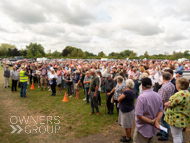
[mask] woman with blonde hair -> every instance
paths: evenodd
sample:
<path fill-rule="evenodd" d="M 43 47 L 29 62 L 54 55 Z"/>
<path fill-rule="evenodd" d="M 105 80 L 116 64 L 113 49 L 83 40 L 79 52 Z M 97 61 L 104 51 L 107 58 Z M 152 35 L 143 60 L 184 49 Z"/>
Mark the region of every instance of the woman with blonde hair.
<path fill-rule="evenodd" d="M 51 69 L 51 73 L 49 77 L 49 81 L 51 86 L 52 94 L 52 96 L 55 96 L 56 94 L 56 81 L 58 77 L 57 78 L 57 74 L 56 74 L 54 69 Z"/>

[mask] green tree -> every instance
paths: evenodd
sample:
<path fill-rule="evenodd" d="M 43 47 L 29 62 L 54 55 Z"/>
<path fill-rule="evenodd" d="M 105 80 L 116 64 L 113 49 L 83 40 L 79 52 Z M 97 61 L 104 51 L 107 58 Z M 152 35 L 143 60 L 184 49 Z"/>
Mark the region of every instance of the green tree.
<path fill-rule="evenodd" d="M 87 56 L 85 51 L 82 56 L 83 59 L 87 59 Z"/>
<path fill-rule="evenodd" d="M 34 57 L 38 54 L 36 53 L 39 52 L 43 55 L 41 56 L 45 56 L 45 54 L 44 47 L 40 44 L 34 43 L 30 43 L 28 47 L 27 45 L 26 48 L 29 52 L 30 50 Z"/>
<path fill-rule="evenodd" d="M 63 57 L 67 57 L 69 53 L 69 51 L 66 47 L 64 50 L 63 48 L 62 55 Z"/>
<path fill-rule="evenodd" d="M 133 52 L 129 55 L 130 60 L 131 59 L 132 59 L 136 57 L 137 55 L 137 53 Z"/>
<path fill-rule="evenodd" d="M 100 58 L 105 57 L 106 57 L 105 53 L 102 51 L 98 53 L 98 57 L 102 57 Z"/>
<path fill-rule="evenodd" d="M 34 56 L 30 50 L 28 50 L 26 56 L 28 58 L 33 58 Z"/>
<path fill-rule="evenodd" d="M 71 53 L 71 57 L 77 57 L 78 54 L 77 49 L 73 49 L 73 51 Z"/>
<path fill-rule="evenodd" d="M 35 57 L 37 58 L 41 58 L 42 56 L 42 55 L 38 50 Z"/>
<path fill-rule="evenodd" d="M 148 60 L 149 56 L 149 55 L 147 51 L 144 53 L 144 58 L 147 58 Z"/>
<path fill-rule="evenodd" d="M 54 58 L 59 58 L 61 55 L 61 53 L 56 50 L 56 51 L 53 52 L 52 55 Z"/>
<path fill-rule="evenodd" d="M 25 57 L 27 54 L 27 50 L 25 49 L 21 49 L 20 51 L 20 55 Z"/>
<path fill-rule="evenodd" d="M 11 44 L 3 43 L 0 45 L 0 56 L 8 56 L 7 54 L 8 54 L 8 51 L 9 51 L 9 56 L 11 54 L 11 50 L 17 47 L 15 45 L 11 45 Z M 8 50 L 9 49 L 9 50 Z"/>
<path fill-rule="evenodd" d="M 189 50 L 185 50 L 187 51 L 183 51 L 185 52 L 183 53 L 185 58 L 189 58 L 190 54 L 190 51 Z"/>

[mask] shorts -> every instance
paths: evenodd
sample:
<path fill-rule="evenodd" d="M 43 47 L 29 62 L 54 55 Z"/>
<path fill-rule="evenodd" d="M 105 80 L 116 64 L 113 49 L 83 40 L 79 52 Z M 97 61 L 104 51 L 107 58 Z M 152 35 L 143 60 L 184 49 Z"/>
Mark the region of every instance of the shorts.
<path fill-rule="evenodd" d="M 74 83 L 74 88 L 75 90 L 79 90 L 79 86 L 78 83 Z"/>
<path fill-rule="evenodd" d="M 41 80 L 41 84 L 47 84 L 47 78 L 45 77 L 41 77 L 40 82 Z"/>
<path fill-rule="evenodd" d="M 58 87 L 61 87 L 61 84 L 58 84 Z"/>

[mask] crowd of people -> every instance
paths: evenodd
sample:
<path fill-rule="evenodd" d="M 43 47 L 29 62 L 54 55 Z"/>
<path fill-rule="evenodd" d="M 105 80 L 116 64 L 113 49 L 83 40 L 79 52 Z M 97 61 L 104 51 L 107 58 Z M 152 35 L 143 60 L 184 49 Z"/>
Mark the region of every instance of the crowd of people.
<path fill-rule="evenodd" d="M 146 61 L 141 60 L 137 61 L 130 61 L 125 60 L 109 61 L 104 62 L 102 61 L 94 60 L 90 62 L 86 62 L 82 60 L 69 60 L 61 62 L 54 60 L 50 62 L 48 60 L 43 63 L 28 63 L 26 59 L 15 64 L 11 72 L 4 62 L 5 88 L 9 87 L 9 77 L 12 81 L 12 92 L 17 91 L 17 85 L 21 87 L 20 94 L 21 97 L 26 97 L 27 85 L 34 83 L 41 90 L 47 90 L 52 92 L 51 96 L 56 96 L 56 94 L 61 94 L 63 89 L 67 88 L 69 98 L 76 94 L 77 101 L 80 97 L 79 89 L 82 88 L 84 91 L 86 104 L 90 103 L 91 109 L 90 117 L 95 113 L 94 108 L 96 111 L 96 115 L 99 115 L 99 106 L 101 106 L 101 93 L 105 93 L 106 97 L 107 114 L 113 115 L 114 106 L 115 104 L 118 117 L 117 123 L 125 129 L 126 136 L 124 136 L 119 140 L 122 142 L 131 142 L 131 133 L 133 125 L 133 121 L 135 118 L 135 129 L 133 137 L 133 141 L 136 143 L 153 143 L 155 139 L 155 136 L 161 136 L 157 139 L 160 141 L 168 141 L 169 133 L 171 131 L 174 143 L 182 143 L 183 139 L 182 132 L 187 127 L 190 115 L 190 94 L 188 90 L 189 86 L 189 79 L 183 78 L 183 72 L 190 70 L 190 63 L 187 61 L 182 62 L 172 61 L 158 61 L 154 60 Z M 167 132 L 160 129 L 159 121 L 161 121 L 161 125 L 167 129 Z M 156 132 L 158 128 L 160 131 Z"/>

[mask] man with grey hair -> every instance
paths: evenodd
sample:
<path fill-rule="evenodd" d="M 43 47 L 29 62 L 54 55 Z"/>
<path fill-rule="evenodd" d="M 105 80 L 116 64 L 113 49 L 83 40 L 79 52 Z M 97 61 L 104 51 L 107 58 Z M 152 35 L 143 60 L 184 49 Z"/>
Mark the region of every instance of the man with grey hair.
<path fill-rule="evenodd" d="M 8 64 L 7 66 L 6 63 L 4 63 L 3 67 L 4 65 L 4 72 L 5 84 L 5 88 L 10 87 L 9 84 L 10 72 Z"/>
<path fill-rule="evenodd" d="M 97 75 L 96 76 L 96 72 L 95 69 L 91 69 L 90 72 L 91 76 L 92 74 L 92 78 L 91 80 L 89 89 L 88 94 L 89 96 L 90 94 L 91 104 L 91 113 L 89 114 L 90 116 L 94 114 L 94 108 L 96 109 L 97 115 L 99 115 L 98 100 L 98 96 L 97 96 L 99 85 L 99 79 Z"/>
<path fill-rule="evenodd" d="M 158 92 L 159 95 L 161 95 L 163 103 L 164 106 L 164 103 L 168 102 L 170 97 L 174 94 L 175 90 L 175 87 L 170 80 L 171 80 L 171 74 L 168 72 L 163 72 L 163 76 L 162 74 L 163 80 L 163 84 L 159 91 Z M 168 123 L 164 120 L 165 115 L 164 113 L 161 119 L 161 125 L 165 127 L 165 129 L 166 127 L 168 132 L 165 132 L 161 130 L 159 131 L 161 132 L 157 133 L 157 136 L 162 136 L 157 140 L 161 141 L 165 141 L 168 140 L 169 135 L 169 131 L 170 127 Z"/>
<path fill-rule="evenodd" d="M 106 113 L 112 115 L 113 113 L 113 103 L 111 103 L 111 99 L 114 94 L 115 89 L 116 85 L 116 82 L 111 78 L 111 74 L 107 74 L 106 76 L 107 80 L 105 81 L 105 85 L 106 99 L 107 106 L 108 112 Z"/>

